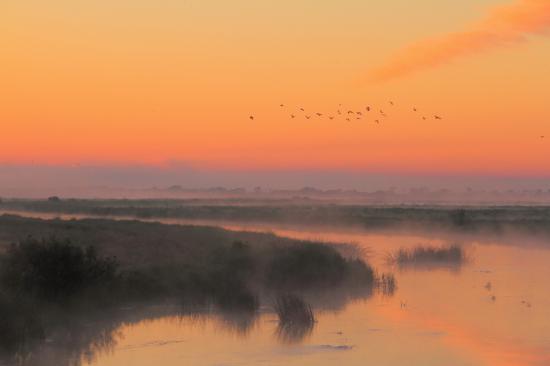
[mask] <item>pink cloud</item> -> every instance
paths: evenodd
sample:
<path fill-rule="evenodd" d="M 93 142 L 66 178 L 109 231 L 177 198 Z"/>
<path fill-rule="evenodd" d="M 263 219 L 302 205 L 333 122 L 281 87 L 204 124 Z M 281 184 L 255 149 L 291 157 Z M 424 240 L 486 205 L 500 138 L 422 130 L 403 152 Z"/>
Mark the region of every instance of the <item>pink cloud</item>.
<path fill-rule="evenodd" d="M 525 42 L 527 35 L 544 34 L 550 30 L 550 0 L 518 0 L 516 3 L 495 8 L 480 22 L 473 24 L 469 29 L 435 38 L 419 41 L 405 48 L 394 55 L 385 63 L 371 72 L 370 81 L 380 82 L 405 76 L 427 69 L 436 67 L 461 57 L 465 57 L 494 48 Z"/>

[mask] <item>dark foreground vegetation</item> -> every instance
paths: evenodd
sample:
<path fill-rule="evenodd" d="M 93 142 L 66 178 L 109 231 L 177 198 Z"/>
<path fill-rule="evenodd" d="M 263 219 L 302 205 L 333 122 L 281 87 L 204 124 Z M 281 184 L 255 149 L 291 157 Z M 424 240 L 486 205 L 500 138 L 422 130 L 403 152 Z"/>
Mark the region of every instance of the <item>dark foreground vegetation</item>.
<path fill-rule="evenodd" d="M 388 261 L 392 264 L 397 264 L 400 268 L 415 267 L 425 268 L 448 267 L 459 267 L 467 261 L 467 257 L 463 248 L 457 245 L 449 245 L 451 246 L 438 247 L 420 246 L 410 249 L 400 249 L 388 257 Z"/>
<path fill-rule="evenodd" d="M 379 278 L 371 267 L 361 260 L 346 258 L 330 245 L 279 238 L 270 234 L 232 232 L 209 227 L 165 225 L 132 221 L 90 220 L 48 220 L 28 219 L 12 216 L 0 216 L 0 287 L 0 335 L 0 351 L 13 362 L 28 365 L 34 350 L 56 334 L 72 334 L 79 315 L 106 312 L 123 307 L 165 303 L 177 304 L 180 313 L 214 311 L 223 313 L 237 329 L 245 329 L 250 324 L 261 303 L 274 297 L 281 299 L 276 307 L 277 312 L 283 316 L 285 327 L 282 332 L 288 339 L 304 333 L 313 322 L 302 322 L 304 308 L 313 317 L 312 309 L 299 297 L 280 294 L 299 293 L 310 301 L 329 295 L 342 302 L 355 297 L 366 297 L 387 282 L 385 275 Z M 63 345 L 68 340 L 62 337 L 58 341 Z M 84 349 L 90 345 L 86 342 L 81 342 Z M 320 301 L 327 307 L 331 302 Z"/>

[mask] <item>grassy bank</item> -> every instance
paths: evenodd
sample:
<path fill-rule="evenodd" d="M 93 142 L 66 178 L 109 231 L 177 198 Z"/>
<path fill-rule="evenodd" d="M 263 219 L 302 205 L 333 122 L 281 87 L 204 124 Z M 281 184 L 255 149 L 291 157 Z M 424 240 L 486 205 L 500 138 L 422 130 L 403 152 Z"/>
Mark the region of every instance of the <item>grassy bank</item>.
<path fill-rule="evenodd" d="M 177 304 L 182 313 L 212 311 L 236 315 L 227 319 L 246 319 L 240 325 L 249 323 L 261 304 L 283 293 L 300 293 L 315 305 L 315 299 L 332 294 L 338 301 L 330 305 L 325 300 L 323 306 L 340 306 L 350 299 L 370 296 L 382 282 L 369 265 L 360 260 L 346 258 L 332 245 L 281 238 L 271 234 L 236 232 L 210 227 L 167 225 L 134 221 L 118 221 L 101 219 L 73 220 L 68 221 L 31 219 L 14 216 L 0 216 L 0 242 L 2 242 L 0 260 L 0 308 L 3 314 L 0 330 L 5 335 L 0 342 L 0 351 L 11 357 L 25 355 L 37 345 L 41 344 L 60 328 L 69 329 L 79 314 L 88 314 L 105 309 L 163 303 Z M 65 314 L 74 314 L 68 319 Z"/>
<path fill-rule="evenodd" d="M 313 201 L 309 204 L 304 202 L 297 204 L 275 201 L 271 204 L 264 201 L 256 202 L 233 200 L 229 201 L 207 200 L 98 200 L 62 199 L 58 200 L 4 200 L 0 205 L 0 209 L 30 211 L 48 213 L 80 214 L 104 216 L 128 216 L 142 219 L 159 218 L 170 218 L 192 220 L 216 220 L 228 222 L 267 223 L 311 225 L 334 227 L 343 225 L 374 229 L 402 227 L 426 229 L 455 230 L 475 232 L 482 230 L 497 233 L 511 228 L 523 232 L 550 234 L 550 207 L 543 206 L 391 206 L 337 205 Z"/>

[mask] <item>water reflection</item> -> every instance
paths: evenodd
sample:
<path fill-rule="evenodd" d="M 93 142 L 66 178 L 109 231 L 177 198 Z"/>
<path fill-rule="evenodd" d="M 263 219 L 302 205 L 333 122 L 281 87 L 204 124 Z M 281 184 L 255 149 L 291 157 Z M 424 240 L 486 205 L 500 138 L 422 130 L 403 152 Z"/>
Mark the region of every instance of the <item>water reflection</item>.
<path fill-rule="evenodd" d="M 57 366 L 75 366 L 95 364 L 99 358 L 125 350 L 149 347 L 155 347 L 184 342 L 180 339 L 165 339 L 123 346 L 118 343 L 125 338 L 123 329 L 130 329 L 137 326 L 142 327 L 149 323 L 167 318 L 172 323 L 204 329 L 210 324 L 217 330 L 241 339 L 248 339 L 250 335 L 259 325 L 260 318 L 268 316 L 272 318 L 268 321 L 276 325 L 272 338 L 283 345 L 298 344 L 306 340 L 314 331 L 317 322 L 299 322 L 287 324 L 279 323 L 273 310 L 272 295 L 268 295 L 263 301 L 264 305 L 259 311 L 224 310 L 211 306 L 191 306 L 187 303 L 176 305 L 164 305 L 141 307 L 125 307 L 108 311 L 96 311 L 86 310 L 60 311 L 49 315 L 45 328 L 46 337 L 34 347 L 20 348 L 15 353 L 4 353 L 1 358 L 0 365 L 28 366 L 32 365 Z M 343 311 L 348 304 L 358 301 L 365 301 L 373 296 L 374 290 L 370 287 L 351 287 L 343 286 L 336 289 L 303 292 L 303 298 L 312 305 L 315 313 L 328 311 L 335 313 Z"/>
<path fill-rule="evenodd" d="M 299 323 L 291 323 L 285 324 L 279 323 L 274 334 L 280 343 L 289 345 L 303 342 L 306 338 L 312 334 L 315 326 L 316 322 L 301 322 Z"/>

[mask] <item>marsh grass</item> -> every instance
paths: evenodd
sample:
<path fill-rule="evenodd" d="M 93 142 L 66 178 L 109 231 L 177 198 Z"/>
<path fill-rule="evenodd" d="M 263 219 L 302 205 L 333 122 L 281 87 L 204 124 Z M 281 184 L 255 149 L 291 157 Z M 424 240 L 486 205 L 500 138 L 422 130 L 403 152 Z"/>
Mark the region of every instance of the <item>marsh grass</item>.
<path fill-rule="evenodd" d="M 458 245 L 449 245 L 451 246 L 438 247 L 418 246 L 411 249 L 406 249 L 402 248 L 394 253 L 389 255 L 387 260 L 391 264 L 397 265 L 401 268 L 412 267 L 427 267 L 425 268 L 445 266 L 458 267 L 466 263 L 467 259 L 466 253 L 462 247 Z"/>
<path fill-rule="evenodd" d="M 277 297 L 274 305 L 274 309 L 279 319 L 280 324 L 286 325 L 301 324 L 314 324 L 315 318 L 311 306 L 305 302 L 302 298 L 292 294 L 282 294 Z"/>
<path fill-rule="evenodd" d="M 129 308 L 167 303 L 181 304 L 181 314 L 202 314 L 206 311 L 219 314 L 226 319 L 227 326 L 243 336 L 255 323 L 261 302 L 278 293 L 301 293 L 317 307 L 329 306 L 340 308 L 350 300 L 369 297 L 379 284 L 374 270 L 362 260 L 345 258 L 333 245 L 279 238 L 272 235 L 234 232 L 208 227 L 177 226 L 129 221 L 93 220 L 41 220 L 0 216 L 0 240 L 6 242 L 15 236 L 26 238 L 0 252 L 0 351 L 12 356 L 21 354 L 55 335 L 82 333 L 83 326 L 78 324 L 78 319 L 89 319 L 92 313 L 105 314 L 121 307 Z M 311 306 L 298 296 L 286 295 L 276 299 L 275 311 L 281 319 L 277 333 L 282 342 L 294 342 L 304 338 L 313 330 L 315 319 Z M 81 339 L 75 353 L 93 355 L 96 349 L 109 349 L 105 345 L 113 344 L 107 336 L 112 333 L 109 325 L 107 333 L 97 332 Z M 58 345 L 71 345 L 74 336 L 54 336 Z M 46 239 L 29 239 L 28 234 L 43 235 Z M 314 302 L 318 292 L 325 294 L 320 301 Z"/>
<path fill-rule="evenodd" d="M 397 282 L 393 274 L 389 273 L 383 273 L 381 276 L 377 277 L 376 284 L 377 282 L 377 288 L 383 296 L 393 296 L 397 288 Z"/>
<path fill-rule="evenodd" d="M 300 297 L 293 294 L 287 293 L 278 295 L 274 302 L 273 308 L 279 319 L 279 323 L 276 332 L 279 339 L 285 343 L 294 343 L 303 340 L 307 335 L 311 334 L 315 324 L 315 317 L 311 306 Z"/>

